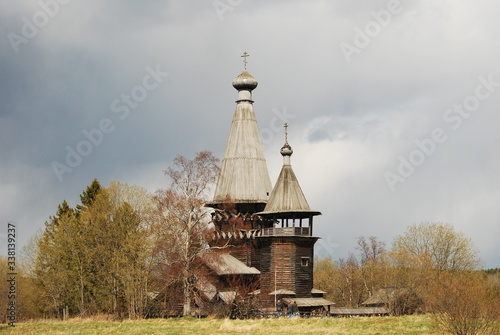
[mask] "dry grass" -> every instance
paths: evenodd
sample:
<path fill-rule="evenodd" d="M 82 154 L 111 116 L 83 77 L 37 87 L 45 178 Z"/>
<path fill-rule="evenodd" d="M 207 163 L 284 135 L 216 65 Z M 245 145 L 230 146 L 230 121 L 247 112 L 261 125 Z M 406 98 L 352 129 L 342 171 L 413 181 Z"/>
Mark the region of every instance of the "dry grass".
<path fill-rule="evenodd" d="M 189 318 L 177 319 L 167 319 L 127 320 L 122 322 L 103 319 L 73 319 L 66 321 L 38 321 L 18 323 L 14 328 L 4 325 L 0 325 L 0 333 L 5 334 L 39 335 L 46 334 L 142 334 L 201 334 L 205 335 L 216 334 L 313 334 L 364 335 L 417 334 L 422 335 L 433 334 L 430 316 L 418 316 L 328 319 L 271 319 L 249 320 L 207 319 L 193 319 Z"/>

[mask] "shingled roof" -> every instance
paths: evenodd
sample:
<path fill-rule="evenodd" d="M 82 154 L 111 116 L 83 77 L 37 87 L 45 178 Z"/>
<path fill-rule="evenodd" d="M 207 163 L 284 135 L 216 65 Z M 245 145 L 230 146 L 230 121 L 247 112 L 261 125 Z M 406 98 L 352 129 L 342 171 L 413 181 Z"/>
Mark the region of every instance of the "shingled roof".
<path fill-rule="evenodd" d="M 233 81 L 233 85 L 238 91 L 238 99 L 224 155 L 221 164 L 221 168 L 213 201 L 206 204 L 212 207 L 225 202 L 229 197 L 233 203 L 267 203 L 268 197 L 272 187 L 261 143 L 259 130 L 253 107 L 253 102 L 251 98 L 252 91 L 257 85 L 257 81 L 245 70 Z"/>
<path fill-rule="evenodd" d="M 395 299 L 399 296 L 407 295 L 413 293 L 411 289 L 407 288 L 389 287 L 385 287 L 380 289 L 374 294 L 365 301 L 360 304 L 366 306 L 375 306 L 380 305 L 380 306 L 388 304 L 391 300 Z"/>
<path fill-rule="evenodd" d="M 297 179 L 290 162 L 290 158 L 293 153 L 293 151 L 286 138 L 284 146 L 280 150 L 284 160 L 283 166 L 277 181 L 272 191 L 264 211 L 257 214 L 263 215 L 282 214 L 289 215 L 293 215 L 297 217 L 308 217 L 314 215 L 320 215 L 321 212 L 311 210 Z M 286 123 L 284 127 L 289 127 Z"/>
<path fill-rule="evenodd" d="M 217 275 L 236 275 L 234 274 L 242 275 L 249 274 L 256 275 L 260 274 L 260 271 L 253 267 L 249 267 L 234 257 L 226 253 L 215 253 L 210 256 L 206 262 L 207 266 L 213 270 Z"/>
<path fill-rule="evenodd" d="M 311 210 L 295 175 L 291 166 L 289 165 L 284 165 L 279 176 L 275 186 L 271 194 L 268 202 L 263 212 L 258 214 L 267 214 L 300 213 L 310 215 L 317 215 L 321 214 L 320 212 Z"/>
<path fill-rule="evenodd" d="M 336 304 L 323 298 L 284 298 L 283 301 L 288 304 L 290 304 L 294 302 L 296 302 L 299 307 L 311 307 L 330 306 Z"/>

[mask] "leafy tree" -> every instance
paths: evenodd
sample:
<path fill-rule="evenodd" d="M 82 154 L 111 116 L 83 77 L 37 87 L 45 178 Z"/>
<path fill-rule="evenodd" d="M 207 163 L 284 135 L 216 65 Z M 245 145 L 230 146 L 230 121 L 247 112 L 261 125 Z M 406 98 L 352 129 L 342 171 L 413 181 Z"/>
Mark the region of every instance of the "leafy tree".
<path fill-rule="evenodd" d="M 114 251 L 111 256 L 111 266 L 113 278 L 113 285 L 115 280 L 120 284 L 111 286 L 115 289 L 114 310 L 116 314 L 118 307 L 116 305 L 122 298 L 127 315 L 133 319 L 145 316 L 147 305 L 147 291 L 149 284 L 150 265 L 149 261 L 150 249 L 148 243 L 148 238 L 149 230 L 142 227 L 140 217 L 137 212 L 132 209 L 132 206 L 125 202 L 117 209 L 116 217 L 112 225 L 114 232 L 112 238 L 114 241 Z"/>
<path fill-rule="evenodd" d="M 455 335 L 496 334 L 500 328 L 500 294 L 496 292 L 488 285 L 487 278 L 481 272 L 444 272 L 439 279 L 433 281 L 427 300 L 427 304 L 429 309 L 433 314 L 434 319 L 438 327 L 442 330 Z"/>
<path fill-rule="evenodd" d="M 115 183 L 108 189 L 102 189 L 93 200 L 92 204 L 84 209 L 80 217 L 82 225 L 85 229 L 86 243 L 89 270 L 92 275 L 89 279 L 88 290 L 91 300 L 93 312 L 105 312 L 120 317 L 128 316 L 130 318 L 144 317 L 146 312 L 147 290 L 149 279 L 149 258 L 147 253 L 151 251 L 148 236 L 150 232 L 148 224 L 142 221 L 139 213 L 127 202 L 122 200 L 119 193 L 115 188 L 122 188 L 121 194 L 133 194 L 133 192 L 127 192 L 127 186 Z"/>
<path fill-rule="evenodd" d="M 38 241 L 37 248 L 37 252 L 34 269 L 35 278 L 42 292 L 42 296 L 47 303 L 47 312 L 53 313 L 58 317 L 63 317 L 63 312 L 69 309 L 74 312 L 78 309 L 75 297 L 76 281 L 79 277 L 75 271 L 78 267 L 74 264 L 80 260 L 74 256 L 75 248 L 75 244 L 78 244 L 78 233 L 74 230 L 78 229 L 78 225 L 75 211 L 69 207 L 65 200 L 58 208 L 56 215 L 50 217 L 46 224 L 45 230 Z"/>
<path fill-rule="evenodd" d="M 335 292 L 336 292 L 334 279 L 338 277 L 339 273 L 339 269 L 333 261 L 329 258 L 325 258 L 321 259 L 316 259 L 314 262 L 314 282 L 313 287 L 320 290 L 327 292 L 325 298 L 332 301 L 338 301 Z"/>
<path fill-rule="evenodd" d="M 37 243 L 34 273 L 49 311 L 60 317 L 68 313 L 84 316 L 99 313 L 111 313 L 121 317 L 126 316 L 131 318 L 144 317 L 146 313 L 147 291 L 149 280 L 150 256 L 152 247 L 151 242 L 147 208 L 152 206 L 152 199 L 144 189 L 115 182 L 108 188 L 102 188 L 96 179 L 81 195 L 82 205 L 77 206 L 77 210 L 71 209 L 65 201 L 59 206 L 55 216 L 51 216 L 42 235 Z"/>
<path fill-rule="evenodd" d="M 114 208 L 109 198 L 107 190 L 101 189 L 89 206 L 85 206 L 79 217 L 82 228 L 82 235 L 85 236 L 85 245 L 87 260 L 85 266 L 88 270 L 89 276 L 87 280 L 86 291 L 88 298 L 88 308 L 90 313 L 93 314 L 100 312 L 111 313 L 117 312 L 118 302 L 118 283 L 115 277 L 115 265 L 113 262 L 113 255 L 117 251 L 118 245 L 114 235 L 120 233 L 114 222 L 115 218 Z"/>
<path fill-rule="evenodd" d="M 397 253 L 429 258 L 432 268 L 440 271 L 449 270 L 474 270 L 479 266 L 480 262 L 477 251 L 470 239 L 466 237 L 462 233 L 456 232 L 453 226 L 449 224 L 426 222 L 410 226 L 404 234 L 397 236 L 393 244 L 393 251 Z"/>
<path fill-rule="evenodd" d="M 126 203 L 131 206 L 131 207 L 139 216 L 144 226 L 148 226 L 151 222 L 153 213 L 156 205 L 153 196 L 144 187 L 133 185 L 117 181 L 111 181 L 109 187 L 107 188 L 110 201 L 117 206 Z"/>

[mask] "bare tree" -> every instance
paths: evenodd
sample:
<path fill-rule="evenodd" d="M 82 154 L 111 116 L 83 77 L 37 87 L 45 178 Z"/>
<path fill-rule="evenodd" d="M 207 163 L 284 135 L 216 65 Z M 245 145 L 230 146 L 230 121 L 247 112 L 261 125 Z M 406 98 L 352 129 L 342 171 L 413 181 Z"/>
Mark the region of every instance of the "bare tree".
<path fill-rule="evenodd" d="M 163 273 L 166 277 L 165 288 L 177 281 L 182 282 L 183 309 L 183 315 L 191 315 L 191 303 L 195 284 L 197 279 L 196 272 L 197 259 L 208 246 L 206 239 L 208 235 L 209 225 L 208 211 L 204 206 L 210 186 L 214 184 L 219 173 L 218 159 L 209 152 L 204 151 L 197 154 L 192 161 L 182 156 L 175 157 L 173 167 L 168 168 L 164 173 L 172 179 L 171 187 L 167 189 L 161 189 L 157 191 L 155 196 L 158 206 L 160 220 L 158 220 L 158 238 L 155 250 L 158 261 L 158 266 L 164 269 Z"/>
<path fill-rule="evenodd" d="M 356 249 L 361 252 L 361 263 L 363 264 L 370 260 L 374 260 L 380 257 L 385 251 L 385 241 L 379 241 L 376 236 L 371 236 L 367 239 L 363 236 L 357 237 L 357 245 Z"/>
<path fill-rule="evenodd" d="M 384 280 L 383 277 L 385 275 L 383 255 L 385 252 L 385 242 L 379 240 L 374 236 L 370 236 L 367 241 L 366 237 L 361 236 L 357 238 L 357 245 L 356 249 L 360 251 L 361 261 L 360 272 L 361 270 L 361 276 L 367 295 L 372 296 L 377 288 L 379 288 Z"/>
<path fill-rule="evenodd" d="M 358 307 L 363 300 L 363 284 L 360 270 L 360 266 L 355 256 L 350 252 L 348 259 L 341 258 L 337 261 L 337 265 L 340 271 L 337 283 L 337 289 L 341 303 L 340 305 L 351 307 Z"/>
<path fill-rule="evenodd" d="M 254 275 L 237 275 L 232 275 L 226 276 L 226 281 L 229 292 L 234 293 L 234 299 L 230 302 L 224 302 L 213 307 L 220 309 L 213 311 L 213 315 L 221 317 L 228 317 L 232 319 L 247 319 L 261 316 L 260 312 L 262 308 L 261 303 L 257 295 L 253 294 L 260 286 L 260 280 Z"/>

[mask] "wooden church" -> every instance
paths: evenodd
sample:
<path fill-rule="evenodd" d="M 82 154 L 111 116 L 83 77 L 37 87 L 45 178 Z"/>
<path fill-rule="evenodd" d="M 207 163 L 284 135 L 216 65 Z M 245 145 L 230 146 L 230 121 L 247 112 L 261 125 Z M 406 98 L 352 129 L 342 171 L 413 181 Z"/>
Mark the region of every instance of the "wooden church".
<path fill-rule="evenodd" d="M 261 308 L 270 311 L 275 309 L 276 303 L 279 299 L 286 305 L 296 302 L 302 312 L 309 312 L 314 309 L 328 309 L 333 303 L 322 298 L 325 292 L 313 289 L 314 244 L 320 238 L 313 235 L 313 217 L 322 214 L 310 208 L 292 168 L 291 159 L 293 151 L 287 140 L 287 127 L 285 123 L 285 142 L 280 152 L 283 157 L 283 167 L 273 189 L 270 179 L 261 143 L 259 129 L 253 107 L 252 92 L 259 83 L 246 69 L 246 58 L 249 54 L 245 53 L 244 70 L 233 80 L 232 85 L 238 92 L 238 96 L 214 197 L 206 206 L 213 208 L 212 219 L 214 227 L 214 234 L 211 244 L 218 252 L 218 256 L 211 260 L 209 265 L 217 281 L 211 285 L 207 299 L 221 298 L 227 303 L 238 294 L 234 288 L 229 285 L 231 278 L 245 278 L 239 283 L 255 283 L 251 294 L 259 301 Z"/>

